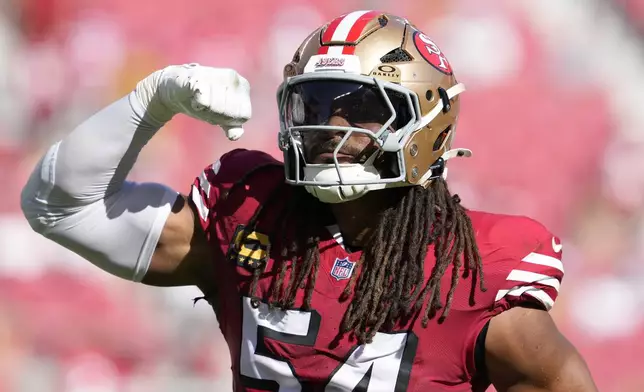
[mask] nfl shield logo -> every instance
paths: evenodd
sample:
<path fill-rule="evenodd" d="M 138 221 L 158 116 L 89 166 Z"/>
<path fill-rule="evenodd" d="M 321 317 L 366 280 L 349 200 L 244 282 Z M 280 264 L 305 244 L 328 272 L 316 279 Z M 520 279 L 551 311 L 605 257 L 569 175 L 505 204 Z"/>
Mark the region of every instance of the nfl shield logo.
<path fill-rule="evenodd" d="M 348 260 L 348 258 L 340 259 L 336 258 L 331 271 L 331 276 L 338 280 L 349 279 L 354 269 L 355 263 Z"/>

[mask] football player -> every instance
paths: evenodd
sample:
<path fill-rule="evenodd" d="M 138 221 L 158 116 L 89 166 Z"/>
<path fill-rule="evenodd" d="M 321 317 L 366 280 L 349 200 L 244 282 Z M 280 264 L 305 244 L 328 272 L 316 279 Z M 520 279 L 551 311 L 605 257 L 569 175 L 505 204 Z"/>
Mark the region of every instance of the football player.
<path fill-rule="evenodd" d="M 594 392 L 596 388 L 583 359 L 557 329 L 548 312 L 556 300 L 563 275 L 560 240 L 534 219 L 467 210 L 447 188 L 447 160 L 472 155 L 468 149 L 452 148 L 463 85 L 457 81 L 447 58 L 435 43 L 404 18 L 376 11 L 356 11 L 335 19 L 308 36 L 284 70 L 284 80 L 277 92 L 280 121 L 278 144 L 283 153 L 283 164 L 264 152 L 239 149 L 228 152 L 197 176 L 187 196 L 160 184 L 129 182 L 127 176 L 143 146 L 179 112 L 221 127 L 231 141 L 239 138 L 251 113 L 248 81 L 234 71 L 191 64 L 166 67 L 140 81 L 133 92 L 92 116 L 48 150 L 35 169 L 22 193 L 22 210 L 34 230 L 119 277 L 154 286 L 196 285 L 214 309 L 230 350 L 236 391 L 483 391 L 492 383 L 498 391 Z"/>

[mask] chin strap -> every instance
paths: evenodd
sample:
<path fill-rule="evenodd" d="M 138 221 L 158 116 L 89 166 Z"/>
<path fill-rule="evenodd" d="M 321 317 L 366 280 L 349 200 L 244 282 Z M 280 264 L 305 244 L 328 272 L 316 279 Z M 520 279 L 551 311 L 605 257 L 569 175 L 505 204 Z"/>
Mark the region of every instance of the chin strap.
<path fill-rule="evenodd" d="M 444 108 L 445 104 L 443 99 L 439 99 L 433 109 L 424 116 L 421 119 L 417 129 L 421 129 L 428 125 L 432 121 L 433 121 Z M 455 97 L 465 91 L 465 87 L 463 83 L 458 83 L 445 91 L 447 98 L 447 102 L 449 105 L 449 100 Z"/>
<path fill-rule="evenodd" d="M 468 149 L 461 148 L 457 148 L 446 151 L 435 163 L 430 166 L 430 168 L 421 178 L 418 183 L 419 185 L 426 186 L 429 181 L 435 178 L 441 177 L 445 179 L 447 178 L 447 171 L 446 162 L 451 159 L 458 157 L 472 157 L 472 151 Z"/>

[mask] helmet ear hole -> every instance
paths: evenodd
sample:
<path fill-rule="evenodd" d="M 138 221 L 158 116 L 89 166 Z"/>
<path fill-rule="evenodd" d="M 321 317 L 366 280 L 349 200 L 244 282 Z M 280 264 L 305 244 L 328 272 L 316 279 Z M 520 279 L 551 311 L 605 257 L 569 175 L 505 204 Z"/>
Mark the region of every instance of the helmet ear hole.
<path fill-rule="evenodd" d="M 452 128 L 451 124 L 443 131 L 439 134 L 434 143 L 433 147 L 433 151 L 437 151 L 444 147 L 445 143 L 448 138 Z"/>

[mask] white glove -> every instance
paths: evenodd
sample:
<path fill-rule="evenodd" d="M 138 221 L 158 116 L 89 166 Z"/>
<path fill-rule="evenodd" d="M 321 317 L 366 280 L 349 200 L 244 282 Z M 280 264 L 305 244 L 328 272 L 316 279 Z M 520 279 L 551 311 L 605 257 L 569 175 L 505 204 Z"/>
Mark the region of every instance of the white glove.
<path fill-rule="evenodd" d="M 146 114 L 159 123 L 163 124 L 170 120 L 175 114 L 182 113 L 194 118 L 219 126 L 224 130 L 229 140 L 238 140 L 243 134 L 242 126 L 251 116 L 250 87 L 249 82 L 234 70 L 230 69 L 208 67 L 197 64 L 186 64 L 169 66 L 153 73 L 138 83 L 134 92 L 141 104 L 147 109 Z"/>

